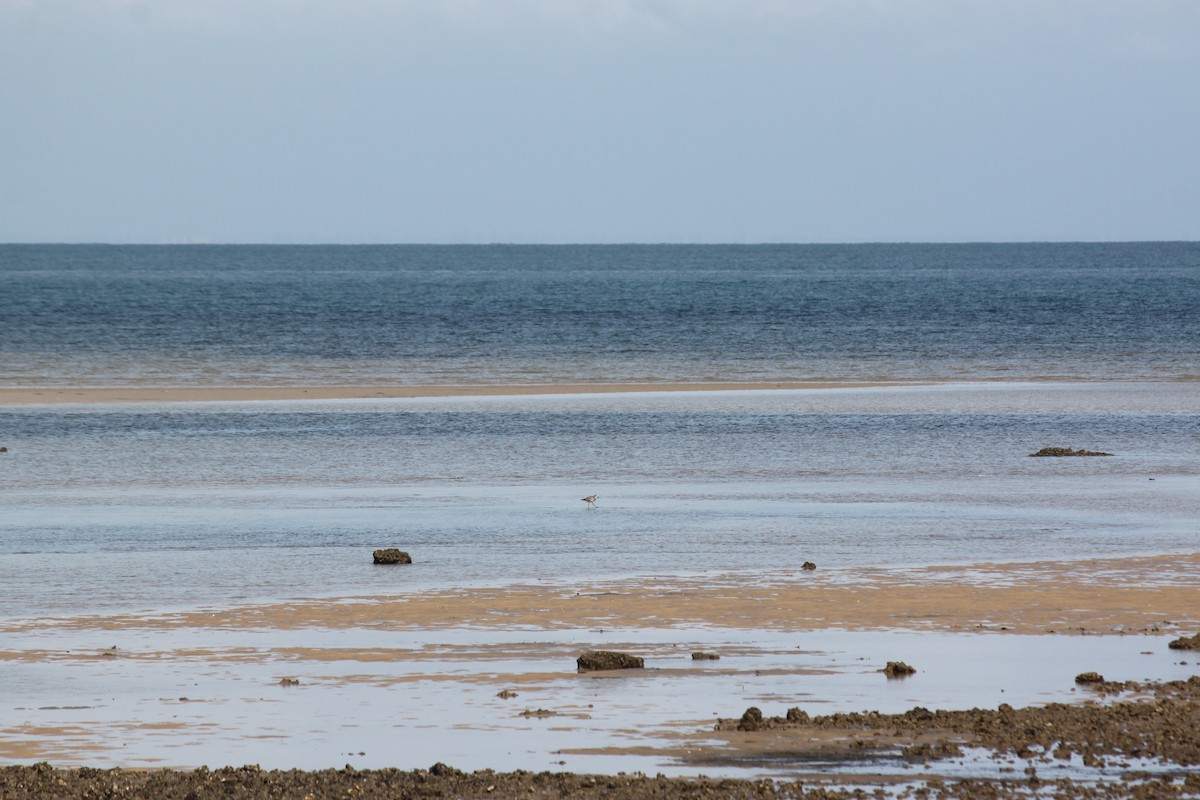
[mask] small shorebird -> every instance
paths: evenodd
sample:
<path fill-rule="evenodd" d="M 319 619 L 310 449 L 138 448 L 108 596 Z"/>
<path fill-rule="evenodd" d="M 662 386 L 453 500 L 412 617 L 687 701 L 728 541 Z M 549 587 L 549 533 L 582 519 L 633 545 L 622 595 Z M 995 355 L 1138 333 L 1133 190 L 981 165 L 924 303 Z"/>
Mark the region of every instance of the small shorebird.
<path fill-rule="evenodd" d="M 592 495 L 582 498 L 582 501 L 586 502 L 589 508 L 597 508 L 595 501 L 598 499 L 598 495 Z"/>

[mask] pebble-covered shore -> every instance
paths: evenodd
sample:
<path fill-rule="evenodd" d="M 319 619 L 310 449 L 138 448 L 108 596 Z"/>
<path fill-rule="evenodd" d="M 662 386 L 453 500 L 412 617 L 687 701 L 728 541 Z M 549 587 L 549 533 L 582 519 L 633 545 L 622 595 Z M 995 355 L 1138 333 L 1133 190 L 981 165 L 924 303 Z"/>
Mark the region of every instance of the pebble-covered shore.
<path fill-rule="evenodd" d="M 377 770 L 265 771 L 253 766 L 191 771 L 156 771 L 102 770 L 85 768 L 61 770 L 43 763 L 0 768 L 0 796 L 5 800 L 100 799 L 210 800 L 322 800 L 326 798 L 360 798 L 364 800 L 446 798 L 527 799 L 578 798 L 582 800 L 751 800 L 861 800 L 886 796 L 883 789 L 848 787 L 818 783 L 653 777 L 638 775 L 598 776 L 543 772 L 462 772 L 438 763 L 429 770 Z M 893 789 L 887 796 L 908 800 L 939 798 L 946 800 L 995 800 L 1014 797 L 1062 798 L 1066 800 L 1149 800 L 1200 797 L 1200 773 L 1180 777 L 1150 778 L 1091 784 L 1066 780 L 944 781 L 932 779 Z"/>

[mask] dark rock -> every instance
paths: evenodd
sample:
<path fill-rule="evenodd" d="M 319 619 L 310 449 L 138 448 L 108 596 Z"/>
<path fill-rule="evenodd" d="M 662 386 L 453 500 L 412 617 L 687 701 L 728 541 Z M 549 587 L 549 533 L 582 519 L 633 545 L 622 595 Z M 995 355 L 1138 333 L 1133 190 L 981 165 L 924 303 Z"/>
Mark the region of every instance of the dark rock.
<path fill-rule="evenodd" d="M 1200 650 L 1200 633 L 1190 637 L 1182 637 L 1172 641 L 1168 644 L 1168 648 L 1180 650 Z"/>
<path fill-rule="evenodd" d="M 7 447 L 0 446 L 0 453 L 5 453 L 9 452 Z"/>
<path fill-rule="evenodd" d="M 1103 676 L 1098 673 L 1093 671 L 1089 671 L 1080 674 L 1075 677 L 1075 682 L 1079 684 L 1096 684 L 1105 682 Z"/>
<path fill-rule="evenodd" d="M 496 696 L 502 699 L 509 699 L 518 696 L 518 693 L 511 690 L 505 689 L 496 694 Z"/>
<path fill-rule="evenodd" d="M 693 652 L 690 657 L 694 660 L 720 660 L 720 655 L 714 653 L 700 652 Z"/>
<path fill-rule="evenodd" d="M 300 684 L 300 681 L 297 679 L 288 677 L 284 677 L 279 681 L 279 685 L 284 686 L 295 686 Z"/>
<path fill-rule="evenodd" d="M 809 722 L 810 718 L 807 713 L 798 707 L 792 707 L 787 710 L 786 715 L 787 722 L 792 723 L 801 724 Z"/>
<path fill-rule="evenodd" d="M 1045 447 L 1035 453 L 1029 454 L 1033 457 L 1058 457 L 1081 456 L 1112 456 L 1112 453 L 1093 451 L 1088 451 L 1083 449 L 1075 450 L 1070 448 L 1058 447 Z"/>
<path fill-rule="evenodd" d="M 373 551 L 374 564 L 409 564 L 413 563 L 411 558 L 408 553 L 395 548 L 386 548 Z"/>
<path fill-rule="evenodd" d="M 907 676 L 915 673 L 917 670 L 904 662 L 899 662 L 889 661 L 881 671 L 889 678 L 894 678 Z"/>
<path fill-rule="evenodd" d="M 811 571 L 817 569 L 816 564 L 810 561 L 807 561 L 802 564 L 802 569 Z"/>
<path fill-rule="evenodd" d="M 557 715 L 557 712 L 545 709 L 539 708 L 537 709 L 526 709 L 518 715 L 525 718 L 543 718 Z"/>
<path fill-rule="evenodd" d="M 623 653 L 608 651 L 586 651 L 577 658 L 577 667 L 579 672 L 625 669 L 639 669 L 644 668 L 644 662 L 642 658 Z"/>
<path fill-rule="evenodd" d="M 908 720 L 916 722 L 926 722 L 934 719 L 935 714 L 927 708 L 919 706 L 915 706 L 903 715 Z"/>
<path fill-rule="evenodd" d="M 919 743 L 901 748 L 901 754 L 906 760 L 923 762 L 941 760 L 953 757 L 960 757 L 964 754 L 962 748 L 956 743 L 942 739 L 931 743 Z"/>
<path fill-rule="evenodd" d="M 737 729 L 740 731 L 756 731 L 764 728 L 764 720 L 763 715 L 760 709 L 756 707 L 750 707 L 745 711 L 738 724 Z"/>

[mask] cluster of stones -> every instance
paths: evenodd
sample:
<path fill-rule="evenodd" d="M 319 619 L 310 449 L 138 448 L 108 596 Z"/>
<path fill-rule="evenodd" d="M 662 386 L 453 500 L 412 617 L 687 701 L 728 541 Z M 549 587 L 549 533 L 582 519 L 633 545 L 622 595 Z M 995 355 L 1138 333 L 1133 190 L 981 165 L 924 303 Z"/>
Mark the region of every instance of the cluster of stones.
<path fill-rule="evenodd" d="M 1100 693 L 1134 693 L 1134 698 L 1110 703 L 1050 704 L 1019 709 L 1003 703 L 995 710 L 975 708 L 963 711 L 930 710 L 919 706 L 900 714 L 886 714 L 876 711 L 840 713 L 811 717 L 799 708 L 788 709 L 786 717 L 765 717 L 759 709 L 751 706 L 739 720 L 719 719 L 715 729 L 748 731 L 797 728 L 832 731 L 849 736 L 879 734 L 872 747 L 889 747 L 888 737 L 904 740 L 918 735 L 946 737 L 939 744 L 951 749 L 957 745 L 987 748 L 1025 758 L 1040 754 L 1064 761 L 1079 755 L 1087 766 L 1103 766 L 1106 756 L 1160 759 L 1190 768 L 1200 763 L 1200 675 L 1188 679 L 1161 683 L 1109 682 L 1088 683 Z"/>

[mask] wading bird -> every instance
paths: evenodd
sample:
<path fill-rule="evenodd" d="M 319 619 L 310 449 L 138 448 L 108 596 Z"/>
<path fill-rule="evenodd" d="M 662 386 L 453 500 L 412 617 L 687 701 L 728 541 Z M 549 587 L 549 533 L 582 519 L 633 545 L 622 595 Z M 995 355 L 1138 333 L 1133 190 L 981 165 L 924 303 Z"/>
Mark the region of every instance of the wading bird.
<path fill-rule="evenodd" d="M 590 495 L 581 499 L 588 504 L 588 508 L 597 508 L 595 501 L 598 499 L 598 495 Z"/>

